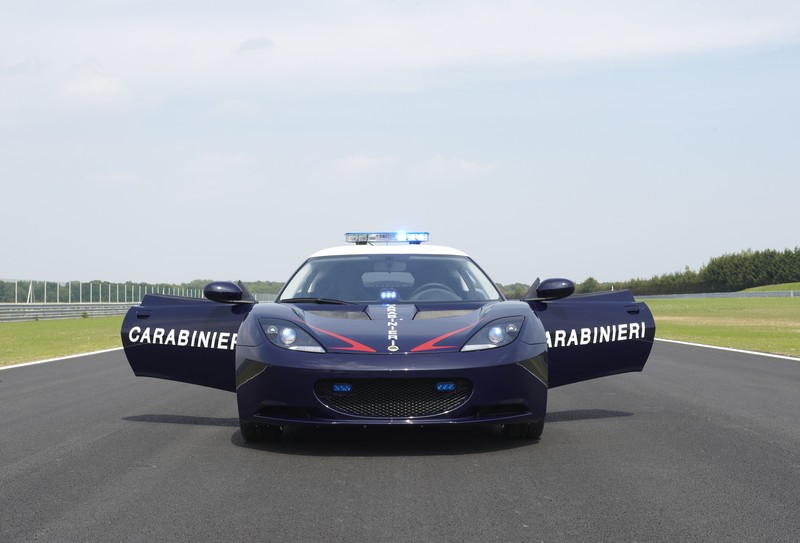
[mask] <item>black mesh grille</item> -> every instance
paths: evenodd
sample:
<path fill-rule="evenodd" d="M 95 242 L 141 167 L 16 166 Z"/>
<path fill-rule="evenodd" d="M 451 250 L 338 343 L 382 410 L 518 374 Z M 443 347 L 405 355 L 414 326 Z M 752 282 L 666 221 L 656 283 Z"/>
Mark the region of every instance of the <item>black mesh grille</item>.
<path fill-rule="evenodd" d="M 463 404 L 472 393 L 472 383 L 465 379 L 427 379 L 386 379 L 320 380 L 315 385 L 315 394 L 324 404 L 337 411 L 356 416 L 380 418 L 406 418 L 432 416 L 449 412 Z M 348 390 L 347 392 L 337 392 L 333 390 Z"/>

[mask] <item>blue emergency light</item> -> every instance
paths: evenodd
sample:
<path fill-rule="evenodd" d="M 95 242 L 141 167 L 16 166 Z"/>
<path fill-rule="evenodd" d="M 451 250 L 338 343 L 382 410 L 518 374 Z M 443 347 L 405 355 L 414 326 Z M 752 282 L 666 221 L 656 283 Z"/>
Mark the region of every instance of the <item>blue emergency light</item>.
<path fill-rule="evenodd" d="M 364 245 L 374 243 L 387 243 L 394 242 L 414 244 L 418 244 L 429 241 L 429 232 L 410 232 L 399 231 L 395 232 L 351 232 L 345 233 L 345 241 L 349 243 L 355 243 L 358 245 Z"/>
<path fill-rule="evenodd" d="M 381 300 L 396 300 L 398 295 L 396 290 L 385 290 L 380 292 L 380 296 Z"/>

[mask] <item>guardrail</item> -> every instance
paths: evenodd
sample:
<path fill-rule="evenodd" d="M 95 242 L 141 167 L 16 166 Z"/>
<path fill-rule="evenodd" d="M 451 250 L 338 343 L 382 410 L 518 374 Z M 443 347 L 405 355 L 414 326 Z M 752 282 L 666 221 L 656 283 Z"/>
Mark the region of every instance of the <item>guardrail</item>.
<path fill-rule="evenodd" d="M 23 304 L 0 304 L 0 322 L 26 321 L 35 320 L 64 319 L 87 317 L 111 316 L 124 315 L 131 306 L 139 303 L 98 303 L 48 304 L 39 303 Z"/>
<path fill-rule="evenodd" d="M 791 290 L 789 291 L 766 291 L 744 292 L 712 293 L 682 294 L 652 295 L 637 295 L 636 300 L 679 298 L 763 298 L 786 297 L 800 297 L 800 291 Z"/>
<path fill-rule="evenodd" d="M 137 299 L 136 301 L 117 303 L 96 302 L 88 303 L 0 303 L 0 322 L 7 322 L 56 319 L 66 319 L 124 315 L 129 308 L 140 303 Z M 262 304 L 274 301 L 276 294 L 256 294 L 255 299 Z"/>

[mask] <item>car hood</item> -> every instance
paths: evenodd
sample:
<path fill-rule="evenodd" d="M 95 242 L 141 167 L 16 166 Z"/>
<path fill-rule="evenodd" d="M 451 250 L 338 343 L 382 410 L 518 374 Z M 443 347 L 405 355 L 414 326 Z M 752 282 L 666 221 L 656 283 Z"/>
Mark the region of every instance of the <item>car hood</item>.
<path fill-rule="evenodd" d="M 347 352 L 368 354 L 442 352 L 458 351 L 474 332 L 490 320 L 491 309 L 495 304 L 486 304 L 419 306 L 411 304 L 381 304 L 344 308 L 340 306 L 309 309 L 306 307 L 296 313 L 307 326 L 309 330 L 328 352 Z"/>

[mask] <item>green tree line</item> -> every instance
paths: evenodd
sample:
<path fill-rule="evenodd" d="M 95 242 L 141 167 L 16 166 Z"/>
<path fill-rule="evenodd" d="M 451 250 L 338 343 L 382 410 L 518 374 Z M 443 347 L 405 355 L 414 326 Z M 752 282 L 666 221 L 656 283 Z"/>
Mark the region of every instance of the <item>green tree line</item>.
<path fill-rule="evenodd" d="M 600 282 L 591 277 L 576 285 L 576 293 L 587 293 L 611 290 L 628 289 L 636 295 L 680 294 L 726 292 L 734 292 L 750 288 L 774 284 L 790 283 L 800 281 L 800 247 L 780 251 L 768 249 L 761 251 L 747 250 L 737 253 L 711 258 L 709 262 L 698 271 L 691 270 L 687 267 L 682 271 L 655 276 L 648 279 L 640 278 L 616 282 Z M 508 298 L 517 299 L 523 297 L 529 286 L 516 283 L 511 285 L 498 285 Z"/>
<path fill-rule="evenodd" d="M 624 282 L 610 283 L 605 286 L 612 286 L 616 289 L 627 288 L 639 295 L 656 294 L 678 294 L 708 292 L 734 292 L 750 288 L 768 285 L 796 282 L 800 281 L 800 247 L 783 251 L 771 250 L 755 251 L 749 250 L 732 254 L 727 254 L 713 258 L 698 271 L 691 270 L 687 267 L 684 271 L 656 276 L 648 280 L 636 279 Z"/>

